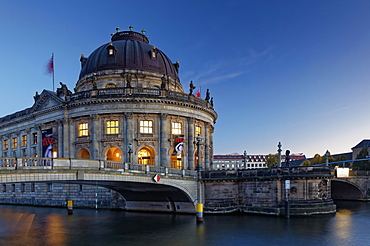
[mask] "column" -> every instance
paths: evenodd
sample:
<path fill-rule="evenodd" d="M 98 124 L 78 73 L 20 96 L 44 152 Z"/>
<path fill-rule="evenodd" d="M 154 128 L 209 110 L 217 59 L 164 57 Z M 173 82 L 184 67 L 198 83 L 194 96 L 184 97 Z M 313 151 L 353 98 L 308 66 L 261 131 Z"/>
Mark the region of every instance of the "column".
<path fill-rule="evenodd" d="M 102 154 L 100 150 L 99 141 L 100 138 L 101 140 L 101 134 L 103 133 L 104 129 L 101 124 L 99 115 L 94 114 L 90 116 L 91 128 L 91 142 L 90 155 L 90 159 L 94 159 L 97 160 L 101 159 Z"/>
<path fill-rule="evenodd" d="M 124 141 L 125 139 L 123 147 L 124 145 L 125 158 L 126 162 L 129 162 L 128 146 L 131 142 L 132 145 L 132 149 L 133 153 L 131 155 L 131 159 L 133 164 L 137 164 L 136 147 L 134 141 L 134 120 L 133 113 L 125 113 L 124 116 L 125 116 Z"/>
<path fill-rule="evenodd" d="M 159 117 L 160 132 L 159 133 L 160 137 L 159 141 L 161 142 L 159 144 L 160 148 L 160 166 L 169 167 L 170 167 L 170 162 L 168 150 L 168 139 L 167 122 L 168 114 L 160 114 Z"/>
<path fill-rule="evenodd" d="M 70 147 L 75 138 L 73 123 L 72 119 L 66 118 L 64 118 L 63 123 L 63 156 L 60 157 L 65 158 L 72 158 L 70 149 L 72 148 Z"/>
<path fill-rule="evenodd" d="M 204 144 L 204 170 L 209 170 L 210 164 L 209 143 L 210 142 L 209 135 L 209 124 L 207 123 L 205 123 L 205 127 Z"/>
<path fill-rule="evenodd" d="M 187 154 L 188 160 L 187 164 L 184 165 L 184 169 L 193 170 L 194 168 L 194 143 L 195 139 L 194 132 L 195 134 L 194 127 L 194 118 L 187 118 L 188 123 L 187 142 L 187 150 L 188 148 Z"/>
<path fill-rule="evenodd" d="M 28 157 L 33 157 L 31 151 L 31 146 L 33 142 L 32 135 L 32 133 L 31 128 L 27 128 L 25 131 L 27 137 L 27 141 L 26 154 Z"/>
<path fill-rule="evenodd" d="M 37 130 L 37 143 L 36 152 L 38 156 L 39 157 L 43 157 L 42 148 L 42 126 L 40 125 L 36 125 L 38 126 L 35 126 Z"/>
<path fill-rule="evenodd" d="M 16 150 L 18 158 L 19 157 L 23 157 L 22 152 L 22 147 L 21 149 L 22 143 L 22 131 L 19 131 L 15 134 L 17 134 L 17 146 Z"/>
<path fill-rule="evenodd" d="M 63 149 L 64 141 L 63 143 L 64 138 L 63 133 L 63 119 L 59 119 L 58 121 L 57 119 L 58 136 L 57 143 L 58 141 L 58 153 L 57 158 L 61 158 L 65 155 L 63 153 L 64 147 Z"/>

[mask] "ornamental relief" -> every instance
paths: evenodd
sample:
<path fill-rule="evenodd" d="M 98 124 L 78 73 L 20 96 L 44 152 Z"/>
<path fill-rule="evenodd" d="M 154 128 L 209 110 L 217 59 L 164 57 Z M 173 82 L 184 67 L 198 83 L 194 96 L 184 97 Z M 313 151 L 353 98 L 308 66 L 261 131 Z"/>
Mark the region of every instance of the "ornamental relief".
<path fill-rule="evenodd" d="M 102 139 L 103 145 L 104 148 L 108 148 L 113 147 L 122 148 L 122 142 L 118 140 L 114 141 L 103 141 Z"/>
<path fill-rule="evenodd" d="M 328 188 L 328 181 L 327 179 L 323 179 L 323 181 L 322 179 L 318 185 L 318 198 L 319 198 L 324 200 L 329 198 L 328 195 L 329 197 L 328 193 L 329 195 Z"/>
<path fill-rule="evenodd" d="M 88 143 L 79 143 L 81 144 L 76 144 L 76 150 L 78 151 L 82 149 L 90 149 L 90 145 L 92 144 Z"/>
<path fill-rule="evenodd" d="M 155 149 L 156 149 L 157 145 L 156 142 L 151 142 L 143 141 L 141 142 L 137 142 L 137 147 L 140 148 L 147 146 L 152 148 Z"/>

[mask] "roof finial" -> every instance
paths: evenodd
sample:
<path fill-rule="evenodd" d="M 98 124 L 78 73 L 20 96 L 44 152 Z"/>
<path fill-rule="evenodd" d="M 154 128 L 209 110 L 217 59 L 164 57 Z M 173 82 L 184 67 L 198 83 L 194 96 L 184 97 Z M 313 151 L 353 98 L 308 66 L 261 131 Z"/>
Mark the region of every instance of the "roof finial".
<path fill-rule="evenodd" d="M 118 26 L 116 29 L 116 32 L 119 32 L 120 30 L 120 28 Z"/>
<path fill-rule="evenodd" d="M 129 27 L 130 31 L 133 31 L 133 27 L 134 28 L 131 24 Z"/>
<path fill-rule="evenodd" d="M 144 35 L 145 35 L 146 31 L 144 29 L 140 32 Z"/>

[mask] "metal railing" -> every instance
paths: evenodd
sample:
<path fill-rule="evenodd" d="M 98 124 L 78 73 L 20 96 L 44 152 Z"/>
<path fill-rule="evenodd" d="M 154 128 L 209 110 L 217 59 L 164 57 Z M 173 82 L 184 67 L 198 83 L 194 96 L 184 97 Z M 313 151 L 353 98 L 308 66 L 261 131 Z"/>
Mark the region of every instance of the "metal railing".
<path fill-rule="evenodd" d="M 202 172 L 202 179 L 235 179 L 233 178 L 242 179 L 255 179 L 278 178 L 289 178 L 313 176 L 331 176 L 331 171 L 330 167 L 325 167 L 301 166 L 299 167 L 280 167 L 264 168 L 241 170 L 223 171 L 210 171 Z"/>
<path fill-rule="evenodd" d="M 127 163 L 125 162 L 120 162 L 101 160 L 75 159 L 57 159 L 49 158 L 9 157 L 2 157 L 0 160 L 0 170 L 14 170 L 41 169 L 85 169 L 108 170 L 114 170 L 127 172 L 144 173 L 155 173 L 165 175 L 172 175 L 192 177 L 196 178 L 199 175 L 196 171 L 179 169 L 160 166 Z"/>

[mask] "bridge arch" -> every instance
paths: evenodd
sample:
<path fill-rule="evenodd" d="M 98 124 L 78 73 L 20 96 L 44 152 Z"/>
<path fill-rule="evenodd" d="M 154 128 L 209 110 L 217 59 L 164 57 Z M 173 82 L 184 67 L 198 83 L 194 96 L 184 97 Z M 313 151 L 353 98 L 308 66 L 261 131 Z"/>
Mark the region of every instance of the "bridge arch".
<path fill-rule="evenodd" d="M 363 200 L 365 196 L 364 195 L 360 187 L 357 185 L 349 181 L 345 180 L 336 179 L 332 179 L 331 184 L 331 193 L 332 199 L 349 200 Z"/>
<path fill-rule="evenodd" d="M 3 186 L 7 183 L 51 183 L 87 185 L 104 187 L 118 192 L 123 198 L 125 202 L 125 209 L 135 211 L 169 212 L 190 213 L 195 213 L 195 204 L 197 181 L 196 179 L 175 179 L 166 177 L 162 177 L 159 183 L 154 182 L 152 175 L 126 175 L 119 172 L 114 172 L 110 171 L 106 172 L 102 171 L 95 173 L 90 170 L 73 172 L 65 170 L 51 173 L 46 170 L 39 170 L 42 172 L 20 172 L 15 175 L 6 173 L 0 173 L 0 182 Z"/>

